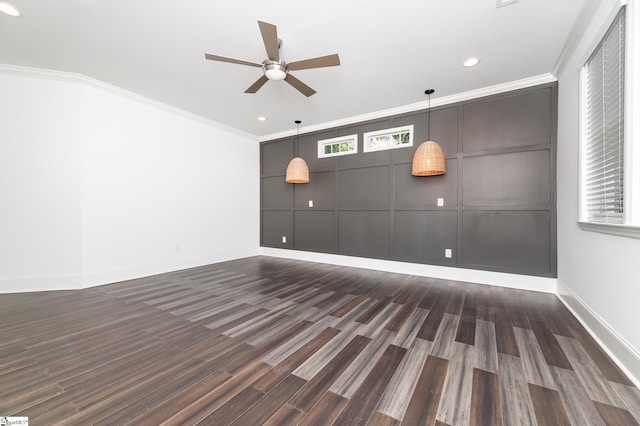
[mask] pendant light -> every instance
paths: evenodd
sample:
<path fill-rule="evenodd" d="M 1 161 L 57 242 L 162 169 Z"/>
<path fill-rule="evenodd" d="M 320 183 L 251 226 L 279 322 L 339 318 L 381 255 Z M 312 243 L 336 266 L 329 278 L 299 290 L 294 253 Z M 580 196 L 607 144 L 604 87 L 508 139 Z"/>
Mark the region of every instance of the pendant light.
<path fill-rule="evenodd" d="M 412 165 L 412 175 L 417 176 L 429 176 L 442 175 L 446 173 L 446 161 L 444 153 L 442 149 L 437 142 L 430 140 L 430 96 L 434 93 L 434 89 L 429 89 L 424 92 L 429 96 L 428 115 L 428 141 L 424 142 L 419 146 L 414 154 Z"/>
<path fill-rule="evenodd" d="M 308 166 L 304 160 L 299 157 L 295 157 L 290 161 L 286 170 L 286 177 L 285 179 L 287 183 L 309 183 L 309 171 Z M 299 126 L 301 122 L 300 120 L 294 120 L 297 126 L 296 141 L 296 145 L 295 150 L 297 154 L 298 149 L 297 145 L 299 134 Z"/>

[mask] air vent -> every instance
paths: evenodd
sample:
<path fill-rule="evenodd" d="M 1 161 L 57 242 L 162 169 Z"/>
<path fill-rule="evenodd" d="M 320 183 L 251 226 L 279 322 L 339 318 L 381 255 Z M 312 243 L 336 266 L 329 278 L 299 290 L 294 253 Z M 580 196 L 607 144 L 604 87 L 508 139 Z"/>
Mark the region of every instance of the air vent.
<path fill-rule="evenodd" d="M 518 0 L 497 0 L 497 4 L 496 7 L 499 8 L 507 6 L 518 2 Z"/>

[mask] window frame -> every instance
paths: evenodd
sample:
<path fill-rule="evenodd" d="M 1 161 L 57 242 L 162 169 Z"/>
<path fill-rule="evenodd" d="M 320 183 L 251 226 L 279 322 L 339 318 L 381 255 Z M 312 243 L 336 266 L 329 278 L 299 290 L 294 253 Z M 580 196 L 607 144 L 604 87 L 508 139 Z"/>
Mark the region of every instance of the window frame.
<path fill-rule="evenodd" d="M 327 158 L 355 154 L 358 152 L 358 134 L 353 134 L 351 135 L 341 136 L 322 140 L 318 140 L 318 158 Z M 328 154 L 324 152 L 324 147 L 330 145 L 341 144 L 339 143 L 353 142 L 354 149 L 351 151 L 345 151 L 328 153 Z"/>
<path fill-rule="evenodd" d="M 404 148 L 413 146 L 414 124 L 402 126 L 374 131 L 364 133 L 363 138 L 363 151 L 364 153 L 381 151 L 393 149 Z M 379 148 L 372 148 L 370 144 L 370 139 L 383 135 L 392 135 L 407 132 L 409 133 L 409 142 L 404 144 L 392 145 Z"/>
<path fill-rule="evenodd" d="M 640 147 L 637 140 L 640 135 L 640 89 L 636 86 L 640 85 L 640 36 L 636 30 L 640 30 L 640 10 L 636 1 L 632 0 L 618 7 L 615 13 L 582 66 L 580 74 L 580 141 L 579 152 L 580 156 L 579 169 L 579 215 L 578 224 L 581 230 L 591 231 L 626 237 L 640 238 Z M 624 106 L 624 128 L 623 193 L 624 204 L 623 211 L 623 224 L 618 224 L 595 222 L 587 220 L 585 204 L 586 194 L 586 185 L 585 178 L 587 171 L 585 159 L 587 127 L 586 118 L 586 65 L 599 47 L 623 9 L 625 9 L 625 59 Z"/>

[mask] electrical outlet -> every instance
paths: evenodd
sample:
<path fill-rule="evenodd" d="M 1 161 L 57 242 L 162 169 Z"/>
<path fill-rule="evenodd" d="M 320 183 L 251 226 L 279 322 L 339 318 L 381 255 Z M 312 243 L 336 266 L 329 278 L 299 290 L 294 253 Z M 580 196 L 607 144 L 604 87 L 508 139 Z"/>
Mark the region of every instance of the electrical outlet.
<path fill-rule="evenodd" d="M 445 249 L 445 258 L 452 258 L 452 249 Z"/>
<path fill-rule="evenodd" d="M 287 242 L 287 240 L 286 236 L 282 236 L 282 242 L 283 244 Z"/>
<path fill-rule="evenodd" d="M 443 207 L 444 205 L 444 199 L 442 198 L 437 198 L 437 206 L 439 207 Z"/>
<path fill-rule="evenodd" d="M 309 208 L 313 208 L 313 200 L 309 200 L 308 204 Z"/>

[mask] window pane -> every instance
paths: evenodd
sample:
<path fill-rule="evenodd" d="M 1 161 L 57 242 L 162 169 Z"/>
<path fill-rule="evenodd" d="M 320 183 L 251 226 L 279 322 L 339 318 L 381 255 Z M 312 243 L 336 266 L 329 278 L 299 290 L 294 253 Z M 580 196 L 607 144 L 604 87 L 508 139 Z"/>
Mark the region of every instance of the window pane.
<path fill-rule="evenodd" d="M 586 99 L 585 117 L 586 131 L 583 158 L 585 168 L 583 178 L 585 189 L 583 196 L 585 219 L 589 221 L 608 223 L 624 223 L 624 102 L 625 60 L 625 25 L 623 9 L 601 43 L 585 66 Z"/>

